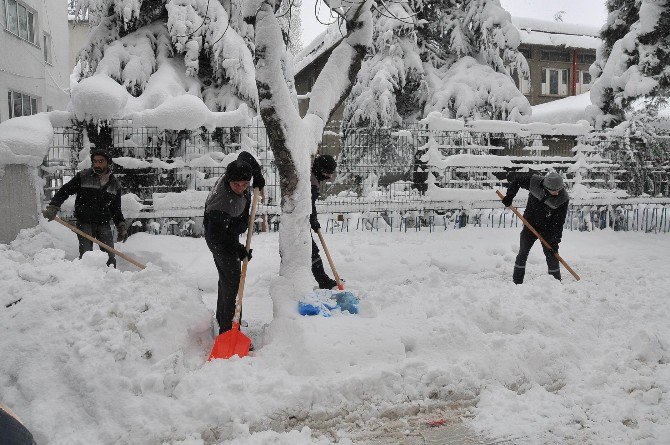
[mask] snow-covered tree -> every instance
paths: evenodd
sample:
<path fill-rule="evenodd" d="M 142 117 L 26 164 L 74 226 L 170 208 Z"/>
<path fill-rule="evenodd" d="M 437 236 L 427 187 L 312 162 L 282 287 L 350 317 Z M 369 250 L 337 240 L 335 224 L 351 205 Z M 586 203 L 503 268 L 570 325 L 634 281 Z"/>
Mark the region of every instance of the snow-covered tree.
<path fill-rule="evenodd" d="M 440 111 L 448 118 L 503 119 L 517 120 L 530 113 L 530 104 L 516 87 L 511 77 L 511 72 L 528 73 L 527 61 L 517 50 L 520 40 L 518 32 L 511 22 L 511 17 L 500 5 L 499 0 L 401 0 L 394 2 L 379 2 L 375 9 L 374 50 L 365 61 L 345 110 L 343 126 L 396 126 L 401 123 L 419 119 L 433 111 Z"/>
<path fill-rule="evenodd" d="M 285 43 L 293 55 L 297 54 L 302 48 L 302 31 L 301 12 L 302 0 L 282 0 L 278 16 L 282 29 Z"/>
<path fill-rule="evenodd" d="M 78 10 L 88 10 L 92 26 L 88 41 L 79 54 L 77 80 L 97 75 L 108 76 L 126 88 L 137 100 L 132 106 L 139 110 L 156 107 L 168 97 L 188 93 L 202 98 L 211 111 L 234 111 L 243 102 L 253 109 L 257 107 L 257 96 L 251 47 L 247 45 L 249 28 L 241 19 L 241 0 L 235 0 L 223 3 L 217 0 L 76 0 Z"/>
<path fill-rule="evenodd" d="M 668 96 L 668 90 L 670 83 L 670 70 L 668 66 L 670 59 L 670 3 L 666 0 L 610 0 L 607 4 L 609 13 L 607 21 L 601 32 L 604 42 L 603 46 L 598 53 L 598 58 L 591 68 L 591 72 L 595 79 L 590 95 L 593 106 L 589 107 L 589 115 L 597 128 L 612 127 L 626 120 L 626 113 L 631 110 L 632 104 L 639 99 L 647 109 L 653 113 Z"/>
<path fill-rule="evenodd" d="M 281 280 L 276 285 L 273 294 L 276 315 L 295 313 L 294 299 L 311 286 L 310 263 L 311 242 L 308 218 L 311 211 L 310 202 L 310 157 L 316 153 L 325 124 L 339 104 L 348 96 L 372 39 L 372 27 L 371 0 L 326 1 L 329 7 L 345 21 L 347 31 L 333 51 L 314 84 L 308 110 L 305 117 L 301 118 L 298 110 L 292 68 L 287 62 L 287 55 L 283 43 L 280 24 L 276 15 L 279 5 L 272 0 L 258 0 L 245 3 L 244 19 L 254 27 L 255 62 L 259 102 L 259 113 L 265 125 L 280 176 L 280 185 L 282 197 L 282 210 L 280 230 Z"/>
<path fill-rule="evenodd" d="M 80 81 L 73 90 L 73 110 L 79 119 L 88 120 L 93 109 L 97 121 L 114 118 L 119 110 L 138 112 L 130 115 L 138 124 L 170 125 L 172 129 L 190 129 L 179 125 L 185 120 L 193 120 L 193 115 L 202 115 L 212 128 L 220 117 L 243 114 L 249 108 L 257 112 L 264 124 L 280 177 L 282 215 L 280 229 L 281 278 L 273 293 L 277 312 L 295 314 L 295 304 L 283 304 L 311 289 L 310 190 L 310 157 L 315 154 L 325 125 L 336 108 L 349 94 L 372 38 L 372 0 L 326 0 L 327 5 L 346 23 L 346 30 L 315 83 L 308 111 L 303 119 L 299 114 L 291 59 L 281 22 L 284 16 L 280 0 L 77 0 L 77 9 L 87 10 L 93 25 L 88 42 L 80 54 L 76 80 Z M 160 114 L 161 106 L 178 96 L 180 109 L 170 108 L 171 114 Z"/>

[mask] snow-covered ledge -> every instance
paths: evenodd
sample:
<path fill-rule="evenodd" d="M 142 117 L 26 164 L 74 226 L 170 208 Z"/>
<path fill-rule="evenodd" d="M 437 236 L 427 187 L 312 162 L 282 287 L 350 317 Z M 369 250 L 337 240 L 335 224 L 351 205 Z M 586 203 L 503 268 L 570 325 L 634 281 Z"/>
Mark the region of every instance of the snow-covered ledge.
<path fill-rule="evenodd" d="M 38 170 L 52 143 L 53 135 L 53 124 L 57 124 L 64 119 L 69 119 L 69 113 L 53 112 L 11 119 L 0 123 L 0 201 L 3 205 L 0 209 L 0 243 L 10 243 L 22 229 L 33 227 L 38 224 L 38 217 L 41 205 L 42 180 L 38 174 Z"/>

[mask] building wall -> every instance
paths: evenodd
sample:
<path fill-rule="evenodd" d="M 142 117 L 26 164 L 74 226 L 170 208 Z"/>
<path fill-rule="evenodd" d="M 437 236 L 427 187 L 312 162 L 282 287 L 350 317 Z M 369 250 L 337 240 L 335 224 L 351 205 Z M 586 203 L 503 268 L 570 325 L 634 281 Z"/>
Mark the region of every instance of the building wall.
<path fill-rule="evenodd" d="M 580 94 L 587 91 L 589 87 L 585 86 L 580 88 L 580 73 L 587 73 L 591 63 L 587 61 L 595 58 L 596 50 L 588 49 L 577 49 L 558 47 L 554 47 L 535 45 L 522 45 L 520 49 L 526 57 L 530 70 L 530 94 L 524 93 L 532 105 L 536 105 L 549 102 L 569 96 Z M 543 93 L 542 89 L 543 77 L 543 69 L 567 70 L 567 91 L 563 94 L 553 94 Z M 542 57 L 543 51 L 548 51 L 564 53 L 569 57 L 569 61 L 564 61 L 548 60 Z M 576 92 L 573 83 L 575 67 L 574 63 L 575 61 L 578 81 Z M 582 59 L 588 60 L 580 63 L 580 55 Z M 517 80 L 517 85 L 520 87 Z"/>
<path fill-rule="evenodd" d="M 0 122 L 8 119 L 10 115 L 9 110 L 8 91 L 17 92 L 35 99 L 36 113 L 52 109 L 65 109 L 70 98 L 65 90 L 69 88 L 69 76 L 68 57 L 69 49 L 67 19 L 67 0 L 19 0 L 17 1 L 33 14 L 34 36 L 32 43 L 8 30 L 6 15 L 6 6 L 9 0 L 0 0 Z M 47 39 L 48 56 L 49 61 L 45 61 L 45 34 L 50 36 L 50 43 Z"/>
<path fill-rule="evenodd" d="M 70 20 L 68 28 L 69 32 L 69 64 L 68 64 L 70 72 L 72 72 L 77 63 L 78 56 L 81 49 L 88 40 L 89 28 L 89 21 L 78 21 Z"/>

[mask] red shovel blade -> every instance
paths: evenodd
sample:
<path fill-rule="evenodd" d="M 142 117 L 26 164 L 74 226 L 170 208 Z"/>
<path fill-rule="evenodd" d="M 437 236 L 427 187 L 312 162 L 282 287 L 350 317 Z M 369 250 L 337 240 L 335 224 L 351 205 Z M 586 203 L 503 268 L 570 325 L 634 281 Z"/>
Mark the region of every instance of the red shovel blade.
<path fill-rule="evenodd" d="M 248 355 L 251 343 L 250 339 L 239 330 L 239 323 L 233 323 L 232 329 L 217 336 L 210 355 L 208 361 L 215 359 L 228 359 L 237 354 L 240 357 L 244 357 Z"/>

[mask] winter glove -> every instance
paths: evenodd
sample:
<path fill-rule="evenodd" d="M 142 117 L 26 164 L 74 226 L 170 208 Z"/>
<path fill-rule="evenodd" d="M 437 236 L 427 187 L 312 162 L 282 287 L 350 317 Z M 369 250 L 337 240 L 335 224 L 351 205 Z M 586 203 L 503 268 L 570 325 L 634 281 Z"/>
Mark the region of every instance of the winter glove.
<path fill-rule="evenodd" d="M 493 174 L 497 179 L 502 180 L 507 179 L 507 172 L 506 172 L 502 171 L 504 172 L 494 172 Z"/>
<path fill-rule="evenodd" d="M 265 180 L 260 171 L 256 172 L 255 170 L 253 173 L 253 188 L 257 188 L 261 191 L 262 191 L 265 185 Z"/>
<path fill-rule="evenodd" d="M 507 195 L 502 199 L 502 203 L 507 207 L 511 206 L 513 202 L 513 198 L 515 197 L 508 195 Z"/>
<path fill-rule="evenodd" d="M 252 257 L 252 253 L 253 249 L 249 249 L 249 251 L 247 251 L 245 246 L 244 245 L 240 243 L 238 246 L 238 250 L 237 252 L 239 260 L 243 262 L 246 257 L 250 261 Z"/>
<path fill-rule="evenodd" d="M 118 231 L 117 238 L 117 242 L 124 242 L 126 239 L 128 234 L 127 233 L 127 228 L 125 222 L 122 221 L 116 224 L 117 233 Z"/>
<path fill-rule="evenodd" d="M 57 213 L 60 209 L 58 206 L 53 205 L 49 204 L 42 213 L 45 218 L 50 221 L 51 221 L 56 217 Z"/>
<path fill-rule="evenodd" d="M 320 230 L 321 227 L 319 222 L 317 218 L 310 218 L 310 225 L 312 229 L 312 230 L 316 232 Z"/>

